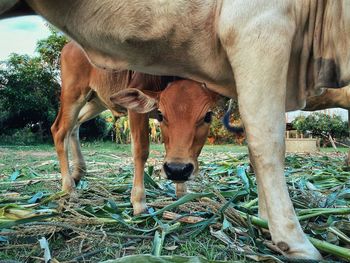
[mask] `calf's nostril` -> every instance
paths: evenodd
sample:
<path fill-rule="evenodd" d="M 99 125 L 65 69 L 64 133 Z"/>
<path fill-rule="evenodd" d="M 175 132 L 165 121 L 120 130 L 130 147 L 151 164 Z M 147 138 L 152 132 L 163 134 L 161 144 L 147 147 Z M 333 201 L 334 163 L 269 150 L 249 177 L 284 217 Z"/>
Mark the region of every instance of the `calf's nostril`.
<path fill-rule="evenodd" d="M 193 171 L 194 168 L 192 164 L 190 163 L 189 163 L 185 165 L 183 169 L 183 171 L 184 175 L 189 177 Z"/>
<path fill-rule="evenodd" d="M 176 181 L 184 181 L 188 180 L 192 173 L 194 168 L 193 164 L 189 163 L 171 163 L 165 162 L 167 163 L 164 163 L 163 167 L 168 179 Z"/>

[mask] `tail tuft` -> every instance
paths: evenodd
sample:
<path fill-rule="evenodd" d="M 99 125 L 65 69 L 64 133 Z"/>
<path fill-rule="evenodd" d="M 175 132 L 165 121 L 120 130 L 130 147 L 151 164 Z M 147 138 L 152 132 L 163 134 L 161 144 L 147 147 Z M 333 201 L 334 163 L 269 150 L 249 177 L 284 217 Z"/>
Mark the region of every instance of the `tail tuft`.
<path fill-rule="evenodd" d="M 243 126 L 231 126 L 230 123 L 230 112 L 231 114 L 230 108 L 225 114 L 222 119 L 223 124 L 226 129 L 230 132 L 236 134 L 240 134 L 244 132 L 244 130 Z"/>

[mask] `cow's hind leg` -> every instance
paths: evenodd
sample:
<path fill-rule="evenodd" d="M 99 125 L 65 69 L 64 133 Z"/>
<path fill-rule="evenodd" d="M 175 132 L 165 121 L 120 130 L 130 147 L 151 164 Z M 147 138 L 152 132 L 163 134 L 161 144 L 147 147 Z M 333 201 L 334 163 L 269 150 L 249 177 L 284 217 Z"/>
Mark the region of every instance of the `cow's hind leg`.
<path fill-rule="evenodd" d="M 233 69 L 236 83 L 240 112 L 246 131 L 250 154 L 256 174 L 259 191 L 259 198 L 264 198 L 258 202 L 266 202 L 258 207 L 267 211 L 261 211 L 267 216 L 269 227 L 273 242 L 278 246 L 283 254 L 288 257 L 314 259 L 320 259 L 321 255 L 314 247 L 303 232 L 297 218 L 290 199 L 284 175 L 284 164 L 285 148 L 284 135 L 285 127 L 284 120 L 288 63 L 291 52 L 291 44 L 293 37 L 293 24 L 286 21 L 277 17 L 267 27 L 265 17 L 262 18 L 261 25 L 257 16 L 253 26 L 242 25 L 239 29 L 240 35 L 236 37 L 234 45 L 225 47 Z M 234 34 L 234 29 L 230 32 Z"/>
<path fill-rule="evenodd" d="M 75 126 L 70 134 L 70 143 L 73 162 L 73 166 L 72 177 L 77 184 L 86 173 L 86 164 L 82 154 L 80 145 L 79 136 L 79 128 L 81 124 L 96 117 L 100 113 L 106 108 L 99 103 L 97 98 L 86 103 L 80 111 L 78 117 L 77 122 Z"/>
<path fill-rule="evenodd" d="M 149 119 L 148 114 L 142 114 L 134 112 L 129 110 L 128 113 L 129 117 L 131 134 L 132 138 L 132 150 L 134 162 L 134 174 L 133 185 L 131 195 L 131 200 L 133 207 L 135 215 L 140 214 L 147 210 L 146 202 L 146 198 L 144 184 L 144 170 L 145 164 L 149 155 Z"/>

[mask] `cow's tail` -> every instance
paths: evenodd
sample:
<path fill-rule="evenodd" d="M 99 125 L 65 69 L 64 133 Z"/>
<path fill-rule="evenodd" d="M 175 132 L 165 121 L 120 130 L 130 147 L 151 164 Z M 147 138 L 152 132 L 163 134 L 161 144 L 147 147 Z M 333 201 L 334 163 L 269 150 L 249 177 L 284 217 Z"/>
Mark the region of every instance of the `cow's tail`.
<path fill-rule="evenodd" d="M 232 98 L 229 103 L 229 105 L 228 109 L 224 115 L 222 119 L 223 124 L 226 129 L 230 132 L 236 134 L 240 134 L 244 132 L 244 130 L 243 126 L 232 126 L 230 123 L 230 117 L 232 109 L 232 105 L 233 103 Z"/>
<path fill-rule="evenodd" d="M 30 15 L 34 15 L 36 14 L 28 5 L 25 1 L 21 0 L 2 0 L 4 1 L 0 1 L 0 19 L 10 18 L 12 17 Z"/>

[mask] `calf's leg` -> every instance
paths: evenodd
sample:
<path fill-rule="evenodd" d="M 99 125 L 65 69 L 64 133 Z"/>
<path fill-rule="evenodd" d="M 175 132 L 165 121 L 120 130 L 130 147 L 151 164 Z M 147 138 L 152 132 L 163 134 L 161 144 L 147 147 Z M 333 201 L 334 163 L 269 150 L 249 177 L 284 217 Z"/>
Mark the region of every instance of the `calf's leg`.
<path fill-rule="evenodd" d="M 67 99 L 61 98 L 61 106 L 57 117 L 54 123 L 51 128 L 51 130 L 54 142 L 60 165 L 61 174 L 62 180 L 62 191 L 72 192 L 75 187 L 75 183 L 73 178 L 70 173 L 69 168 L 68 152 L 69 140 L 69 136 L 77 122 L 77 117 L 79 112 L 83 105 L 74 100 Z"/>
<path fill-rule="evenodd" d="M 147 210 L 146 202 L 146 198 L 144 184 L 144 167 L 149 155 L 149 119 L 148 114 L 142 114 L 134 112 L 130 110 L 128 111 L 130 126 L 132 142 L 132 151 L 134 162 L 134 174 L 133 185 L 131 193 L 131 201 L 134 210 L 134 214 L 137 215 Z"/>
<path fill-rule="evenodd" d="M 106 108 L 101 105 L 97 99 L 93 99 L 85 104 L 80 111 L 78 116 L 77 123 L 70 134 L 70 143 L 73 162 L 73 166 L 72 177 L 77 184 L 86 173 L 86 164 L 82 154 L 80 145 L 79 136 L 79 129 L 81 124 L 96 117 L 100 113 Z"/>

